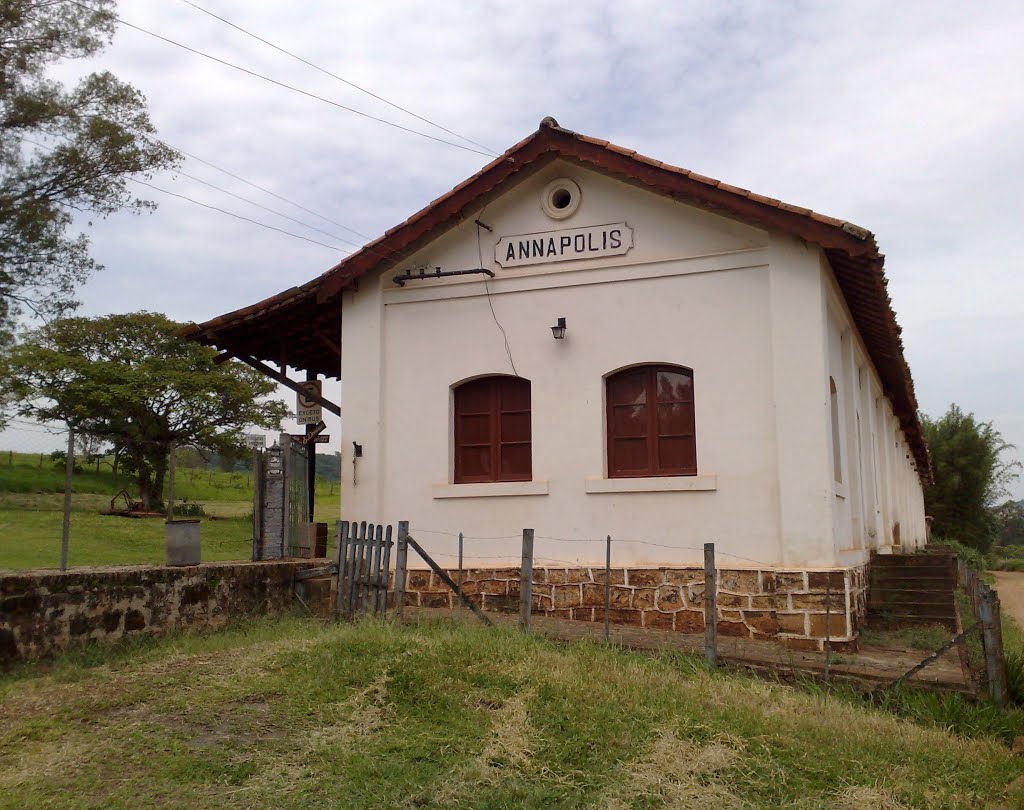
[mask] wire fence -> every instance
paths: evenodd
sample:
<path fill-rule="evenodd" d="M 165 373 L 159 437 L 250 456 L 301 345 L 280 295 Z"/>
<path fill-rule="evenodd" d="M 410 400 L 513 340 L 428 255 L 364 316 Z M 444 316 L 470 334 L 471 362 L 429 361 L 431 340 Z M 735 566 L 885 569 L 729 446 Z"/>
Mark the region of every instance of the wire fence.
<path fill-rule="evenodd" d="M 616 546 L 638 546 L 678 552 L 693 552 L 697 555 L 703 555 L 704 547 L 653 541 L 648 539 L 610 535 L 599 537 L 567 537 L 537 534 L 534 540 L 558 543 L 599 544 L 601 552 L 609 541 Z M 412 525 L 410 529 L 410 534 L 461 539 L 463 543 L 491 543 L 500 542 L 514 544 L 522 540 L 522 533 L 511 535 L 475 535 L 448 529 L 422 528 Z M 780 564 L 725 551 L 716 546 L 717 556 L 740 561 L 761 568 L 776 569 Z M 481 554 L 463 549 L 463 560 L 478 559 L 482 560 L 509 559 L 518 555 L 518 546 L 511 545 L 507 554 Z M 593 566 L 596 562 L 585 562 L 583 557 L 573 560 L 551 557 L 539 553 L 535 555 L 535 563 L 551 562 L 571 566 Z M 438 550 L 434 548 L 439 557 L 452 557 L 452 552 Z"/>

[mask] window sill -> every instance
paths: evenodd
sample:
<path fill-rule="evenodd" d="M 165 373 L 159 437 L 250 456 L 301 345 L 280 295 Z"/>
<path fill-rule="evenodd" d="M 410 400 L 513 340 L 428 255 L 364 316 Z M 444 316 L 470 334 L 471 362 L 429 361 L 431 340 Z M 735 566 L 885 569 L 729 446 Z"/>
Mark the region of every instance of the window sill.
<path fill-rule="evenodd" d="M 639 478 L 585 478 L 585 491 L 589 494 L 640 492 L 717 491 L 717 474 L 704 474 L 693 476 L 649 477 Z"/>
<path fill-rule="evenodd" d="M 433 499 L 488 497 L 532 496 L 545 495 L 549 493 L 548 481 L 524 481 L 520 482 L 499 482 L 456 484 L 434 484 L 433 489 Z"/>

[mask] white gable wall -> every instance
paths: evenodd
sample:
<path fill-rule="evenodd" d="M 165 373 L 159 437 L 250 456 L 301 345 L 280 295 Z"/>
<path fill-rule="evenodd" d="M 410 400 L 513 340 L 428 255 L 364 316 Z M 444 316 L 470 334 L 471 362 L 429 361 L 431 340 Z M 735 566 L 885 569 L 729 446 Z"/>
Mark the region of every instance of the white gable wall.
<path fill-rule="evenodd" d="M 834 364 L 824 349 L 830 329 L 820 250 L 664 198 L 578 167 L 559 163 L 545 168 L 395 269 L 361 282 L 343 297 L 343 517 L 358 520 L 411 520 L 413 533 L 447 565 L 459 531 L 465 531 L 468 565 L 492 565 L 518 560 L 520 531 L 527 526 L 537 531 L 537 559 L 603 563 L 603 544 L 577 541 L 613 535 L 615 564 L 697 563 L 703 542 L 715 541 L 723 565 L 833 565 L 852 548 L 835 540 L 827 377 Z M 644 363 L 674 363 L 694 369 L 698 477 L 648 481 L 669 491 L 634 491 L 637 482 L 605 478 L 604 376 L 624 367 Z M 533 482 L 526 484 L 452 485 L 451 387 L 472 377 L 513 372 L 495 316 L 503 327 L 517 372 L 532 382 Z M 625 255 L 504 270 L 492 260 L 499 237 L 624 221 L 633 228 L 634 248 Z M 574 179 L 584 191 L 580 210 L 562 223 L 548 218 L 538 206 L 540 189 L 560 175 Z M 481 275 L 409 282 L 401 289 L 390 281 L 395 273 L 422 265 L 450 270 L 478 267 L 481 258 L 497 275 L 484 286 Z M 555 342 L 548 329 L 560 315 L 568 319 L 567 339 Z M 352 481 L 352 441 L 365 449 Z M 476 227 L 474 217 L 493 227 L 493 233 Z"/>
<path fill-rule="evenodd" d="M 872 549 L 886 554 L 896 550 L 911 550 L 923 546 L 926 540 L 923 491 L 910 448 L 863 343 L 842 297 L 830 266 L 822 259 L 821 268 L 824 312 L 827 324 L 827 346 L 828 368 L 823 387 L 826 398 L 829 394 L 829 376 L 835 380 L 839 397 L 842 482 L 832 480 L 833 531 L 837 556 L 846 564 L 861 563 Z M 830 411 L 826 415 L 831 461 L 832 421 Z"/>

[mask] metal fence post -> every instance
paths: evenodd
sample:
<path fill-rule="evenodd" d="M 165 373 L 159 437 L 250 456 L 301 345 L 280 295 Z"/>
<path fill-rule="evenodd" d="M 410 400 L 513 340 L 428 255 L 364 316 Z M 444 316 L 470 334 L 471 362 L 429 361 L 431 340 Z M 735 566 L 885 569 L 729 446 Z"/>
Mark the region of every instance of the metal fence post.
<path fill-rule="evenodd" d="M 394 586 L 395 614 L 400 620 L 403 616 L 406 581 L 408 545 L 408 537 L 409 521 L 398 521 L 398 539 L 397 543 Z"/>
<path fill-rule="evenodd" d="M 717 663 L 717 589 L 715 559 L 714 543 L 704 543 L 704 567 L 705 571 L 704 590 L 705 647 L 705 657 L 708 663 L 714 667 Z"/>
<path fill-rule="evenodd" d="M 604 616 L 604 637 L 605 643 L 609 643 L 610 629 L 610 615 L 611 561 L 611 538 L 609 534 L 606 539 L 605 593 Z"/>
<path fill-rule="evenodd" d="M 62 538 L 61 542 L 60 565 L 60 571 L 67 571 L 69 550 L 70 519 L 71 513 L 74 461 L 74 428 L 68 422 L 68 439 L 65 472 L 65 483 L 63 507 Z"/>
<path fill-rule="evenodd" d="M 529 633 L 531 623 L 534 533 L 534 529 L 523 529 L 522 556 L 520 579 L 520 627 Z"/>

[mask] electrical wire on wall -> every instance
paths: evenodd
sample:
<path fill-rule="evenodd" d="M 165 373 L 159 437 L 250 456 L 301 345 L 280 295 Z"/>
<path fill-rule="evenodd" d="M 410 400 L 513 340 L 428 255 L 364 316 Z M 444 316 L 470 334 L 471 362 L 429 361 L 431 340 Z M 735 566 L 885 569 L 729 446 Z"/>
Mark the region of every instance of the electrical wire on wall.
<path fill-rule="evenodd" d="M 514 376 L 520 377 L 516 369 L 510 348 L 506 331 L 498 319 L 495 312 L 491 298 L 487 276 L 483 280 L 487 301 L 493 318 L 503 337 L 505 348 Z M 486 227 L 490 232 L 491 228 L 487 227 L 478 217 L 475 221 L 477 228 L 476 232 L 478 252 L 479 266 L 483 268 L 481 229 Z M 485 212 L 481 210 L 480 217 Z"/>

